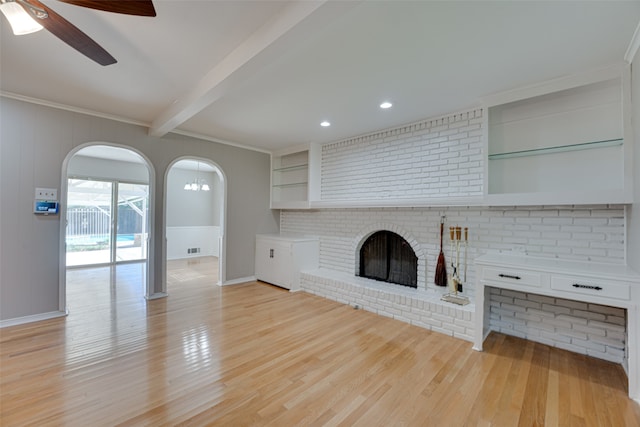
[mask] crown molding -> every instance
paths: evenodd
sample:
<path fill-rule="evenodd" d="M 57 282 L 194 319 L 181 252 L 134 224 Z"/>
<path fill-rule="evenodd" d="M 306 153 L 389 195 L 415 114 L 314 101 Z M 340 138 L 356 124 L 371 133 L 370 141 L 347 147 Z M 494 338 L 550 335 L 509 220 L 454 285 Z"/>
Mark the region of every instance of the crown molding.
<path fill-rule="evenodd" d="M 59 103 L 9 92 L 4 91 L 0 91 L 0 96 L 25 102 L 48 107 L 67 111 L 91 116 L 120 122 L 130 124 L 147 127 L 150 124 L 139 121 L 119 116 L 104 113 L 82 108 Z"/>
<path fill-rule="evenodd" d="M 237 143 L 231 141 L 223 140 L 216 138 L 189 131 L 177 129 L 174 129 L 168 133 L 170 133 L 203 140 L 217 143 L 234 147 L 243 149 L 267 154 L 271 154 L 272 152 L 268 150 Z"/>
<path fill-rule="evenodd" d="M 105 119 L 138 126 L 149 128 L 150 123 L 123 117 L 59 103 L 0 90 L 0 97 L 3 97 L 33 104 L 62 110 L 71 112 Z M 173 129 L 170 133 L 188 137 L 235 147 L 251 151 L 262 152 L 260 153 L 271 154 L 271 151 L 220 139 L 196 133 L 177 129 Z"/>

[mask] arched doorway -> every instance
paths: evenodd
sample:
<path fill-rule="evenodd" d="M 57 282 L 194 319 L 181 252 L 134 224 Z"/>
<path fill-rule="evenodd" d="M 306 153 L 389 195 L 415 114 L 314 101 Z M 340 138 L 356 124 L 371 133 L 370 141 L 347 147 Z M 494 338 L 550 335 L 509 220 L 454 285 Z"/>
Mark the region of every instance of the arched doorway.
<path fill-rule="evenodd" d="M 168 283 L 182 276 L 186 279 L 194 274 L 206 273 L 212 284 L 223 284 L 225 275 L 224 266 L 224 257 L 226 182 L 224 174 L 220 167 L 209 159 L 196 157 L 182 157 L 174 161 L 167 170 L 165 182 L 165 271 L 165 292 Z M 209 268 L 209 263 L 215 263 L 214 268 Z M 176 269 L 183 270 L 178 273 Z"/>
<path fill-rule="evenodd" d="M 61 308 L 66 309 L 68 270 L 112 267 L 119 264 L 136 263 L 140 265 L 140 272 L 135 291 L 136 295 L 148 297 L 152 292 L 150 288 L 152 282 L 152 254 L 151 235 L 153 220 L 153 169 L 150 163 L 143 155 L 128 147 L 106 143 L 89 143 L 81 146 L 70 152 L 63 164 L 63 178 L 61 188 L 62 213 L 66 217 L 61 223 Z"/>

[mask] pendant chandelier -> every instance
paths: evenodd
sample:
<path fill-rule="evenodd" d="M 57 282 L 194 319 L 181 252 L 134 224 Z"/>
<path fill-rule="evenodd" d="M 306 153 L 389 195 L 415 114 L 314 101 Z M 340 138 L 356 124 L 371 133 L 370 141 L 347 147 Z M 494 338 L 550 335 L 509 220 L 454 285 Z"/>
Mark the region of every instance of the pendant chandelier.
<path fill-rule="evenodd" d="M 183 189 L 189 191 L 210 191 L 210 188 L 208 184 L 205 179 L 200 179 L 199 174 L 199 162 L 197 162 L 197 172 L 196 176 L 193 181 L 186 183 Z"/>

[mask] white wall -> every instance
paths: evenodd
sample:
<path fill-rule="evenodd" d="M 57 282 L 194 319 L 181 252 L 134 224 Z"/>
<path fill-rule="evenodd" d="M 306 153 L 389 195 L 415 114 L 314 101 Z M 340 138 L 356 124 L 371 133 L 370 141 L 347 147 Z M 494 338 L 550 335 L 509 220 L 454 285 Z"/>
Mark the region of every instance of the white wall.
<path fill-rule="evenodd" d="M 133 148 L 148 158 L 155 172 L 153 208 L 155 212 L 152 247 L 153 253 L 153 277 L 154 292 L 161 292 L 164 272 L 162 260 L 162 236 L 166 227 L 164 215 L 164 182 L 167 168 L 177 158 L 191 156 L 209 159 L 221 167 L 227 177 L 226 280 L 242 279 L 253 276 L 254 266 L 255 234 L 278 231 L 278 214 L 269 209 L 269 155 L 239 148 L 172 134 L 159 138 L 149 136 L 146 128 L 29 103 L 0 96 L 0 199 L 4 202 L 0 213 L 0 321 L 59 311 L 60 243 L 60 220 L 64 215 L 37 216 L 33 214 L 34 187 L 61 188 L 64 160 L 74 148 L 89 142 L 111 143 Z"/>
<path fill-rule="evenodd" d="M 167 227 L 167 259 L 171 260 L 207 256 L 219 257 L 219 251 L 220 227 L 216 226 L 178 226 L 176 227 Z M 189 253 L 188 249 L 192 249 L 197 248 L 199 252 Z"/>
<path fill-rule="evenodd" d="M 640 272 L 640 48 L 635 56 L 632 66 L 632 74 L 631 78 L 632 82 L 632 116 L 633 132 L 635 140 L 634 149 L 634 203 L 629 209 L 628 238 L 628 263 L 631 267 Z"/>
<path fill-rule="evenodd" d="M 631 78 L 632 82 L 632 118 L 634 141 L 634 202 L 628 211 L 628 252 L 627 257 L 628 263 L 631 267 L 640 272 L 640 50 L 638 50 L 632 64 L 632 74 Z M 637 347 L 635 350 L 636 354 L 640 354 L 640 339 L 636 339 Z M 640 385 L 640 371 L 638 371 L 635 383 Z"/>
<path fill-rule="evenodd" d="M 211 190 L 207 192 L 201 191 L 185 191 L 184 186 L 187 181 L 192 182 L 197 172 L 172 167 L 169 171 L 167 181 L 167 227 L 190 226 L 220 226 L 220 208 L 223 196 L 217 174 L 213 172 L 200 172 L 199 177 L 205 179 L 210 186 Z"/>

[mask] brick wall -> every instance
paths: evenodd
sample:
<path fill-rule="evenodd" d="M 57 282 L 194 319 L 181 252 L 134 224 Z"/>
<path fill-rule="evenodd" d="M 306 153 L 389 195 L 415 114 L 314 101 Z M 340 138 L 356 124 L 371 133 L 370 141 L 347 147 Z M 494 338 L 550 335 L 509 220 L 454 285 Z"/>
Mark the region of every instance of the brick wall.
<path fill-rule="evenodd" d="M 281 212 L 281 232 L 317 235 L 320 239 L 320 267 L 355 274 L 357 266 L 356 249 L 363 235 L 375 229 L 389 229 L 400 234 L 422 253 L 424 269 L 418 272 L 424 275 L 426 287 L 433 287 L 435 268 L 439 251 L 439 224 L 441 215 L 446 215 L 446 226 L 457 225 L 469 228 L 469 238 L 467 282 L 473 283 L 475 275 L 472 263 L 475 257 L 491 251 L 510 251 L 526 248 L 528 255 L 557 258 L 624 264 L 625 217 L 624 206 L 613 205 L 607 206 L 519 207 L 496 208 L 474 207 L 424 208 L 334 209 L 310 210 L 287 210 Z M 451 247 L 445 232 L 444 251 L 448 263 L 451 259 Z M 473 288 L 469 287 L 468 292 L 473 294 Z"/>
<path fill-rule="evenodd" d="M 483 110 L 478 109 L 383 131 L 322 146 L 321 181 L 321 200 L 326 201 L 389 198 L 406 198 L 483 196 L 483 155 L 482 130 Z"/>
<path fill-rule="evenodd" d="M 626 313 L 624 309 L 612 307 L 501 289 L 491 288 L 490 315 L 491 329 L 545 344 L 619 363 L 623 363 L 625 355 L 626 329 Z"/>

